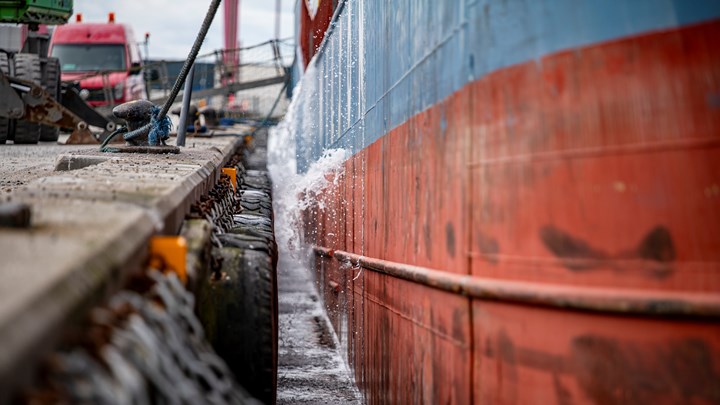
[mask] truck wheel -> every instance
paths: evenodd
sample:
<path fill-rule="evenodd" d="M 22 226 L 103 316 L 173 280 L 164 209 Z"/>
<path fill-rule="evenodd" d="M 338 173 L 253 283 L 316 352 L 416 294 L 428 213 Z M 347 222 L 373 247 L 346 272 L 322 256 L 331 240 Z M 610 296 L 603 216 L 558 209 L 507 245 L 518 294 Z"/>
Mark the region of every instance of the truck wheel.
<path fill-rule="evenodd" d="M 0 117 L 0 144 L 5 144 L 9 136 L 10 124 L 10 120 L 4 117 Z M 6 53 L 0 51 L 0 69 L 5 75 L 9 75 L 9 60 Z"/>
<path fill-rule="evenodd" d="M 60 75 L 61 73 L 59 59 L 57 58 L 48 58 L 43 73 L 43 78 L 42 82 L 45 89 L 56 101 L 60 102 L 61 87 Z M 40 125 L 40 141 L 47 142 L 56 142 L 59 137 L 59 128 L 57 127 L 45 125 Z"/>
<path fill-rule="evenodd" d="M 214 252 L 222 256 L 221 278 L 209 280 L 201 284 L 198 290 L 198 311 L 208 338 L 219 355 L 225 360 L 240 384 L 248 390 L 251 395 L 267 404 L 274 404 L 276 399 L 277 373 L 277 341 L 278 337 L 276 277 L 271 259 L 267 252 L 231 247 L 224 247 Z"/>
<path fill-rule="evenodd" d="M 14 59 L 15 69 L 15 77 L 42 85 L 42 80 L 41 69 L 39 56 L 34 54 L 21 54 L 16 54 Z M 15 133 L 14 140 L 15 144 L 35 144 L 39 141 L 40 135 L 40 124 L 30 122 L 23 120 L 17 120 L 15 124 Z"/>

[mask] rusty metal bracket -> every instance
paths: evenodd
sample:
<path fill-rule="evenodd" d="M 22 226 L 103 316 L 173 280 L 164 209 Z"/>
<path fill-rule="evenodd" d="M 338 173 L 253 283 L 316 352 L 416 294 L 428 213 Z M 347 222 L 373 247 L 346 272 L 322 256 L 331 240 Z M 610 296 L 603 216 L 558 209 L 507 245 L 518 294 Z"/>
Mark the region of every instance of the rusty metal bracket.
<path fill-rule="evenodd" d="M 73 144 L 82 143 L 97 143 L 98 141 L 89 130 L 87 124 L 72 112 L 63 106 L 49 95 L 42 87 L 31 82 L 4 75 L 4 78 L 12 89 L 21 98 L 23 105 L 23 114 L 18 117 L 15 110 L 13 115 L 17 118 L 36 123 L 69 129 L 73 131 L 67 143 Z"/>

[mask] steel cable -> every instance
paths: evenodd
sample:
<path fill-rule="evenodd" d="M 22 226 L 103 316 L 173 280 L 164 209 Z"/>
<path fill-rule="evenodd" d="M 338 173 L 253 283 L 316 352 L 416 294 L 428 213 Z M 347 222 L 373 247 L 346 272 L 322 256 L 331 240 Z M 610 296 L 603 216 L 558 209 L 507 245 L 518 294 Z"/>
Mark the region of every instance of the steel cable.
<path fill-rule="evenodd" d="M 282 96 L 286 89 L 289 84 L 289 78 L 287 78 L 284 83 L 283 87 L 280 90 L 269 112 L 264 119 L 260 125 L 260 126 L 255 127 L 250 135 L 254 137 L 257 132 L 260 128 L 266 127 L 270 121 L 270 119 Z"/>
<path fill-rule="evenodd" d="M 165 118 L 188 74 L 191 66 L 193 65 L 202 44 L 206 36 L 221 1 L 222 0 L 212 0 L 198 34 L 187 58 L 185 61 L 168 98 L 165 102 L 162 108 L 154 120 L 140 128 L 136 129 L 134 132 L 140 133 L 148 131 L 152 131 L 154 125 L 156 135 L 162 138 L 169 132 L 169 127 L 166 133 L 160 132 L 159 124 L 165 122 Z M 120 132 L 115 131 L 101 146 L 101 151 L 110 152 L 112 148 L 105 146 L 113 137 Z"/>
<path fill-rule="evenodd" d="M 188 74 L 191 66 L 193 65 L 202 44 L 205 38 L 219 6 L 222 0 L 212 0 L 202 25 L 189 54 L 174 84 L 170 94 L 156 120 L 160 121 L 166 116 Z"/>

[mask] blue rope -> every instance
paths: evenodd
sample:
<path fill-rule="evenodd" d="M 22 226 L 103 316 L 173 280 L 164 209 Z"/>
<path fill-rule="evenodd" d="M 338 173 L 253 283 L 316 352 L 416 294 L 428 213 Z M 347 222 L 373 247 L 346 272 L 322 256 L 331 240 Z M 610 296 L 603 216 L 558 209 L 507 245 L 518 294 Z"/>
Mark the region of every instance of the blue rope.
<path fill-rule="evenodd" d="M 146 133 L 148 134 L 148 144 L 151 146 L 157 146 L 164 143 L 165 140 L 169 139 L 169 135 L 172 125 L 170 118 L 166 116 L 159 121 L 156 119 L 161 110 L 158 106 L 152 106 L 151 119 L 150 123 L 133 131 L 125 133 L 123 137 L 126 141 L 133 139 Z"/>
<path fill-rule="evenodd" d="M 156 120 L 161 110 L 158 106 L 153 106 L 151 120 L 150 124 L 151 126 L 148 136 L 148 141 L 149 145 L 154 146 L 159 145 L 161 142 L 163 145 L 165 140 L 169 139 L 169 134 L 172 127 L 172 122 L 168 116 L 164 116 L 160 121 Z"/>

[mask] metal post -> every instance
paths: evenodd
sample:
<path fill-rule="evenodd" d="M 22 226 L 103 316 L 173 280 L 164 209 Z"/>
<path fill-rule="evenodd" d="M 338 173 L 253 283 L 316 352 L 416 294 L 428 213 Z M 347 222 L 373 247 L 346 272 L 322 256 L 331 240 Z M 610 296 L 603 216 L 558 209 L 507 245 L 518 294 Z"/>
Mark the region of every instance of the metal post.
<path fill-rule="evenodd" d="M 150 36 L 149 32 L 146 32 L 145 35 L 144 45 L 145 51 L 145 64 L 148 64 L 150 59 L 149 58 L 149 36 Z"/>
<path fill-rule="evenodd" d="M 146 31 L 144 39 L 144 58 L 143 67 L 141 71 L 143 76 L 143 78 L 145 85 L 145 90 L 147 99 L 150 100 L 152 99 L 151 94 L 152 83 L 148 76 L 151 74 L 148 70 L 149 66 L 149 33 Z"/>
<path fill-rule="evenodd" d="M 179 146 L 185 146 L 185 138 L 187 126 L 186 122 L 189 109 L 192 92 L 192 86 L 193 82 L 195 65 L 193 64 L 190 68 L 185 83 L 183 95 L 182 105 L 178 127 L 176 145 Z"/>

